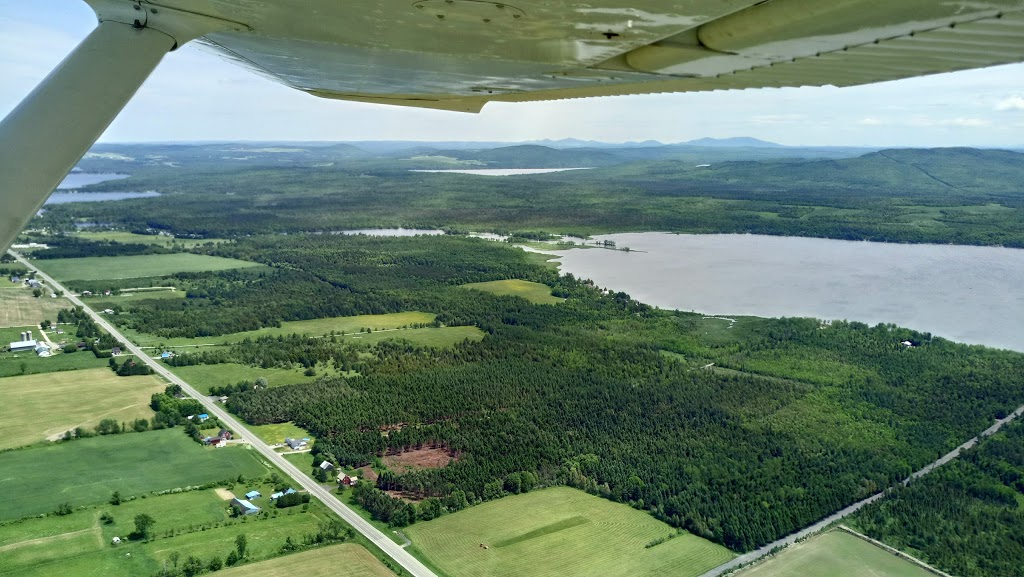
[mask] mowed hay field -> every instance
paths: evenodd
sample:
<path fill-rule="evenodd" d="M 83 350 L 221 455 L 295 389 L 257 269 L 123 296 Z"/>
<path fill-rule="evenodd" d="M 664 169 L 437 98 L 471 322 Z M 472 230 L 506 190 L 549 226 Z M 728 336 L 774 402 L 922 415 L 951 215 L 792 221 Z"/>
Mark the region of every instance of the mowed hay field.
<path fill-rule="evenodd" d="M 261 462 L 255 452 L 241 447 L 215 449 L 201 446 L 186 436 L 180 428 L 140 433 L 129 433 L 62 442 L 47 446 L 0 453 L 0 494 L 4 495 L 4 506 L 0 508 L 0 522 L 53 511 L 64 502 L 74 506 L 106 502 L 114 490 L 128 496 L 234 478 L 240 475 L 250 477 L 266 474 L 268 470 Z"/>
<path fill-rule="evenodd" d="M 853 535 L 840 530 L 834 530 L 794 545 L 772 558 L 737 573 L 738 577 L 936 577 L 933 573 Z"/>
<path fill-rule="evenodd" d="M 151 395 L 164 389 L 163 381 L 154 376 L 119 377 L 108 368 L 89 369 L 0 378 L 0 449 L 16 447 L 38 442 L 79 426 L 90 428 L 106 417 L 130 423 L 137 418 L 152 418 L 153 412 L 149 406 Z M 73 353 L 79 355 L 93 357 L 92 353 Z"/>
<path fill-rule="evenodd" d="M 294 576 L 311 577 L 393 577 L 393 573 L 363 547 L 346 543 L 303 552 L 253 564 L 232 568 L 216 573 L 220 577 L 290 577 Z"/>
<path fill-rule="evenodd" d="M 460 286 L 464 288 L 478 290 L 498 295 L 520 296 L 535 304 L 559 304 L 563 299 L 552 296 L 550 287 L 543 284 L 517 279 L 504 280 L 465 284 Z"/>
<path fill-rule="evenodd" d="M 233 259 L 187 253 L 107 257 L 96 257 L 44 260 L 33 260 L 34 265 L 59 280 L 104 280 L 161 276 L 181 272 L 195 272 L 212 271 L 261 266 L 255 263 Z"/>
<path fill-rule="evenodd" d="M 644 548 L 648 543 L 675 533 L 675 529 L 643 512 L 568 487 L 555 487 L 492 501 L 404 529 L 416 549 L 450 577 L 508 576 L 557 577 L 568 575 L 579 577 L 696 576 L 733 558 L 733 553 L 723 547 L 686 533 L 651 548 Z"/>
<path fill-rule="evenodd" d="M 0 279 L 0 306 L 0 327 L 35 327 L 38 334 L 37 325 L 44 319 L 55 321 L 57 313 L 60 309 L 71 307 L 70 303 L 64 298 L 50 298 L 51 291 L 48 287 L 44 289 L 44 295 L 38 298 L 32 296 L 32 289 L 18 285 L 2 286 L 10 284 L 8 280 Z"/>

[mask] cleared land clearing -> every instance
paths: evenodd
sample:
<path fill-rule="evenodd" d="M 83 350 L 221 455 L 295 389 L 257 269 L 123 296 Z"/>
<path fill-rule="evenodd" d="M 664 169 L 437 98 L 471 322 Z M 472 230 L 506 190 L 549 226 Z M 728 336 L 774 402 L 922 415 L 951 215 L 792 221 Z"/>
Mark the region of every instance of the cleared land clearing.
<path fill-rule="evenodd" d="M 550 287 L 539 283 L 517 279 L 503 280 L 460 285 L 464 288 L 478 290 L 498 295 L 519 296 L 535 304 L 554 304 L 561 303 L 563 299 L 552 296 Z"/>
<path fill-rule="evenodd" d="M 385 466 L 395 471 L 402 472 L 411 469 L 421 469 L 442 468 L 455 459 L 449 450 L 442 448 L 424 448 L 407 451 L 394 455 L 387 455 L 382 459 Z"/>
<path fill-rule="evenodd" d="M 161 276 L 181 272 L 202 272 L 261 266 L 255 263 L 233 259 L 187 253 L 107 257 L 93 257 L 66 259 L 40 260 L 33 261 L 34 265 L 60 280 L 104 280 Z"/>
<path fill-rule="evenodd" d="M 200 239 L 180 238 L 164 235 L 147 235 L 137 234 L 125 231 L 82 231 L 75 236 L 92 241 L 110 241 L 129 244 L 143 244 L 169 247 L 176 245 L 189 249 L 209 243 L 220 243 L 226 241 L 222 239 Z"/>
<path fill-rule="evenodd" d="M 90 428 L 106 417 L 128 423 L 137 418 L 151 418 L 154 412 L 148 407 L 152 394 L 163 391 L 164 386 L 161 380 L 154 376 L 119 377 L 108 368 L 93 369 L 1 378 L 0 383 L 0 449 L 16 447 L 35 443 L 79 426 Z M 91 353 L 73 353 L 78 355 L 94 357 Z"/>
<path fill-rule="evenodd" d="M 498 577 L 528 575 L 536 577 L 572 575 L 576 577 L 658 576 L 693 577 L 729 560 L 734 556 L 725 548 L 685 532 L 655 547 L 645 548 L 648 543 L 675 534 L 675 529 L 640 511 L 566 487 L 556 487 L 488 502 L 435 520 L 416 524 L 404 529 L 416 549 L 451 577 L 488 576 Z"/>
<path fill-rule="evenodd" d="M 50 298 L 50 290 L 46 288 L 43 296 L 37 298 L 32 295 L 32 289 L 25 287 L 8 290 L 0 290 L 0 327 L 18 327 L 33 326 L 45 319 L 56 321 L 57 312 L 62 308 L 67 308 L 71 305 L 65 298 Z M 0 284 L 9 282 L 0 278 Z"/>
<path fill-rule="evenodd" d="M 935 574 L 846 532 L 834 530 L 793 546 L 773 558 L 737 573 L 740 577 L 935 577 Z"/>
<path fill-rule="evenodd" d="M 394 574 L 364 548 L 358 545 L 346 543 L 309 551 L 222 571 L 217 574 L 226 577 L 288 577 L 299 575 L 306 577 L 334 577 L 340 575 L 347 577 L 393 577 Z"/>
<path fill-rule="evenodd" d="M 247 427 L 261 439 L 267 443 L 272 444 L 283 443 L 285 438 L 295 438 L 300 439 L 307 438 L 311 439 L 308 444 L 311 449 L 313 442 L 313 437 L 309 432 L 290 422 L 255 426 L 251 425 Z"/>
<path fill-rule="evenodd" d="M 355 333 L 355 336 L 370 336 L 374 333 L 358 333 L 362 328 L 370 328 L 376 331 L 398 329 L 404 326 L 434 322 L 435 314 L 412 311 L 408 312 L 376 315 L 364 315 L 283 322 L 281 327 L 270 327 L 254 331 L 241 332 L 211 337 L 189 338 L 162 338 L 158 336 L 126 330 L 125 334 L 142 346 L 153 346 L 159 344 L 167 346 L 181 346 L 205 344 L 220 344 L 235 343 L 248 338 L 254 339 L 259 337 L 297 334 L 318 337 L 328 335 L 333 331 L 339 334 Z"/>
<path fill-rule="evenodd" d="M 273 387 L 314 381 L 317 377 L 305 376 L 301 369 L 288 369 L 274 368 L 266 369 L 234 363 L 223 363 L 212 365 L 196 365 L 177 367 L 168 366 L 168 368 L 202 392 L 208 393 L 211 386 L 221 386 L 237 383 L 244 380 L 253 381 L 261 377 L 266 378 L 269 386 Z"/>
<path fill-rule="evenodd" d="M 5 495 L 5 505 L 0 510 L 0 521 L 55 511 L 63 502 L 75 506 L 106 502 L 113 491 L 119 491 L 124 497 L 237 477 L 263 475 L 268 471 L 254 452 L 241 447 L 215 449 L 202 447 L 187 437 L 180 428 L 166 430 L 89 438 L 22 450 L 0 453 L 0 494 Z"/>

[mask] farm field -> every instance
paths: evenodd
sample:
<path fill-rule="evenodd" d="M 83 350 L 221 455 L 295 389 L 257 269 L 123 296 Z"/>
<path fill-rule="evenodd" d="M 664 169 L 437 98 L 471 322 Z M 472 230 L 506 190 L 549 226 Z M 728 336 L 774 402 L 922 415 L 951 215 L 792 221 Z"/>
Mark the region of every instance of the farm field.
<path fill-rule="evenodd" d="M 75 235 L 81 238 L 92 241 L 110 241 L 128 244 L 139 244 L 156 245 L 167 247 L 174 245 L 189 249 L 209 243 L 223 243 L 225 239 L 200 239 L 180 238 L 164 235 L 147 235 L 137 234 L 125 231 L 81 231 Z"/>
<path fill-rule="evenodd" d="M 499 577 L 529 575 L 537 577 L 571 575 L 582 577 L 650 576 L 671 575 L 679 577 L 696 576 L 731 559 L 734 555 L 723 547 L 685 532 L 656 546 L 645 548 L 647 544 L 675 533 L 674 529 L 643 512 L 568 487 L 555 487 L 492 501 L 404 529 L 416 550 L 451 577 L 488 576 Z"/>
<path fill-rule="evenodd" d="M 393 577 L 394 574 L 364 548 L 354 544 L 345 543 L 291 555 L 240 567 L 231 568 L 217 574 L 222 577 L 291 577 L 298 574 L 304 577 L 334 577 L 340 575 L 347 577 Z"/>
<path fill-rule="evenodd" d="M 33 352 L 9 353 L 0 353 L 0 377 L 5 377 L 87 369 L 99 368 L 108 366 L 108 360 L 97 358 L 92 352 L 86 351 L 69 354 L 58 354 L 45 358 L 39 357 Z"/>
<path fill-rule="evenodd" d="M 173 554 L 179 554 L 181 563 L 192 554 L 205 563 L 215 557 L 224 559 L 235 546 L 236 536 L 246 534 L 249 560 L 258 561 L 275 557 L 288 537 L 300 543 L 304 535 L 317 532 L 321 523 L 333 518 L 324 508 L 314 504 L 306 512 L 300 507 L 272 511 L 270 517 L 229 518 L 227 504 L 212 489 L 138 499 L 115 506 L 105 504 L 63 516 L 32 518 L 0 526 L 0 576 L 49 576 L 58 571 L 75 576 L 130 577 L 158 574 L 165 563 L 173 567 Z M 114 548 L 109 545 L 114 536 L 124 537 L 134 529 L 134 515 L 146 513 L 154 519 L 153 538 L 150 542 L 128 541 Z M 108 512 L 115 522 L 103 523 L 99 517 Z M 356 545 L 347 545 L 365 553 L 371 561 L 377 561 L 364 549 Z"/>
<path fill-rule="evenodd" d="M 558 304 L 564 299 L 552 296 L 550 287 L 543 284 L 517 279 L 495 281 L 475 283 L 460 285 L 464 288 L 478 290 L 498 295 L 519 296 L 535 304 Z"/>
<path fill-rule="evenodd" d="M 90 428 L 103 419 L 111 418 L 121 422 L 130 422 L 137 418 L 152 418 L 153 412 L 149 406 L 151 395 L 164 389 L 164 383 L 154 375 L 119 377 L 107 367 L 91 369 L 0 378 L 0 449 L 17 447 L 39 442 L 80 426 Z M 96 357 L 90 353 L 74 353 L 70 356 Z"/>
<path fill-rule="evenodd" d="M 32 289 L 18 285 L 9 285 L 14 288 L 4 287 L 4 290 L 0 290 L 0 327 L 22 327 L 34 325 L 45 319 L 55 321 L 57 312 L 62 308 L 67 308 L 71 304 L 64 298 L 50 298 L 50 290 L 46 288 L 42 297 L 37 298 L 32 295 Z M 0 278 L 0 285 L 11 284 L 6 280 Z"/>
<path fill-rule="evenodd" d="M 254 381 L 258 378 L 262 377 L 267 379 L 268 385 L 272 387 L 314 381 L 317 377 L 305 376 L 301 369 L 292 369 L 272 368 L 266 369 L 234 363 L 220 363 L 222 364 L 182 366 L 178 367 L 170 366 L 166 367 L 202 392 L 207 393 L 211 387 L 237 383 L 244 380 Z"/>
<path fill-rule="evenodd" d="M 89 438 L 28 449 L 0 453 L 0 493 L 6 495 L 5 507 L 0 508 L 0 522 L 53 511 L 62 504 L 67 503 L 74 507 L 107 501 L 114 490 L 128 496 L 233 478 L 239 475 L 259 476 L 268 472 L 255 453 L 240 447 L 216 449 L 202 447 L 184 435 L 180 428 L 140 433 L 133 433 Z M 55 474 L 47 463 L 59 463 L 60 474 Z"/>
<path fill-rule="evenodd" d="M 833 530 L 793 546 L 774 557 L 737 573 L 737 577 L 933 577 L 935 574 L 851 534 L 838 530 Z"/>
<path fill-rule="evenodd" d="M 262 425 L 249 425 L 248 428 L 261 439 L 267 443 L 271 444 L 282 443 L 285 438 L 296 438 L 300 439 L 307 438 L 313 439 L 312 434 L 291 422 L 272 424 Z M 312 439 L 308 445 L 312 447 Z"/>
<path fill-rule="evenodd" d="M 434 314 L 413 311 L 409 312 L 375 315 L 364 315 L 341 317 L 333 317 L 301 321 L 291 321 L 283 322 L 281 327 L 269 327 L 254 331 L 248 331 L 210 337 L 192 338 L 165 338 L 124 329 L 125 335 L 135 341 L 141 346 L 151 346 L 162 344 L 169 347 L 205 344 L 221 344 L 238 342 L 247 338 L 296 334 L 314 336 L 324 336 L 334 331 L 339 334 L 355 333 L 355 336 L 371 337 L 373 333 L 358 333 L 362 328 L 370 328 L 374 331 L 396 329 L 403 326 L 433 322 L 435 318 Z"/>
<path fill-rule="evenodd" d="M 107 257 L 96 257 L 44 260 L 32 261 L 34 265 L 59 280 L 101 280 L 148 277 L 167 275 L 180 272 L 198 272 L 262 266 L 256 263 L 226 258 L 186 253 Z"/>

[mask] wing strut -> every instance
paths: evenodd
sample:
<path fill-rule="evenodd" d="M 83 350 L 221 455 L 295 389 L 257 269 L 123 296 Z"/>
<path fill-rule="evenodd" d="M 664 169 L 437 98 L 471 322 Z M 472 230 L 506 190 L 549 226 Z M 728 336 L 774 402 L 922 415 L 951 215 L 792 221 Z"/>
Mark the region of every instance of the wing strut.
<path fill-rule="evenodd" d="M 176 42 L 174 38 L 155 29 L 108 21 L 101 24 L 36 88 L 0 123 L 0 252 L 6 252 L 15 237 L 42 205 L 50 194 L 109 125 Z"/>

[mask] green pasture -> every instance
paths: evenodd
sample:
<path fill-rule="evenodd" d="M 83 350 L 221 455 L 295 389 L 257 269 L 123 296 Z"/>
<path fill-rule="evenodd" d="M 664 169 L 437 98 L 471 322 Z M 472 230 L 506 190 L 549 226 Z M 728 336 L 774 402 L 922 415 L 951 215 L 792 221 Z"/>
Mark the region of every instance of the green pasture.
<path fill-rule="evenodd" d="M 552 296 L 550 286 L 520 279 L 503 280 L 460 285 L 464 288 L 478 290 L 498 295 L 518 296 L 536 304 L 559 304 L 563 299 Z"/>
<path fill-rule="evenodd" d="M 662 576 L 693 577 L 730 560 L 734 555 L 725 548 L 688 533 L 676 534 L 676 530 L 645 513 L 568 487 L 557 487 L 492 501 L 404 529 L 417 551 L 451 577 L 487 576 L 498 577 L 529 575 L 535 577 L 572 575 L 577 577 Z M 677 536 L 652 547 L 644 546 L 671 535 Z"/>
<path fill-rule="evenodd" d="M 0 449 L 16 447 L 39 442 L 80 426 L 90 428 L 103 419 L 111 418 L 121 422 L 131 423 L 136 418 L 152 418 L 153 412 L 149 406 L 151 395 L 164 389 L 164 382 L 155 376 L 119 377 L 107 367 L 83 370 L 0 378 Z M 81 352 L 69 356 L 81 355 L 95 358 L 93 354 Z"/>
<path fill-rule="evenodd" d="M 312 434 L 291 422 L 262 425 L 251 425 L 247 428 L 265 442 L 269 444 L 274 444 L 283 443 L 285 438 L 295 438 L 299 439 L 308 438 L 313 439 Z M 308 443 L 311 449 L 313 443 L 312 440 Z"/>
<path fill-rule="evenodd" d="M 222 364 L 184 366 L 178 367 L 168 366 L 169 369 L 201 392 L 208 393 L 211 387 L 238 383 L 245 380 L 253 381 L 261 377 L 267 379 L 268 385 L 272 387 L 290 384 L 309 382 L 317 378 L 304 375 L 302 370 L 296 369 L 271 368 L 267 369 L 234 363 L 220 363 Z"/>
<path fill-rule="evenodd" d="M 107 257 L 92 257 L 67 259 L 37 260 L 32 263 L 59 280 L 104 280 L 161 276 L 181 272 L 196 272 L 213 271 L 260 266 L 259 264 L 240 260 L 188 253 Z"/>
<path fill-rule="evenodd" d="M 934 573 L 844 531 L 834 530 L 790 547 L 778 555 L 738 573 L 737 577 L 934 577 Z"/>
<path fill-rule="evenodd" d="M 130 433 L 77 440 L 21 450 L 0 453 L 0 493 L 6 495 L 4 508 L 0 508 L 0 521 L 55 511 L 63 503 L 77 506 L 106 502 L 114 490 L 127 496 L 233 478 L 239 475 L 258 476 L 268 472 L 256 453 L 241 447 L 215 449 L 201 446 L 186 436 L 180 428 L 140 433 Z"/>

